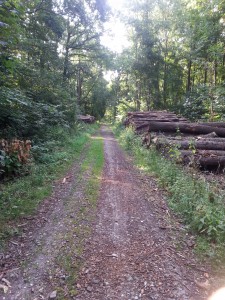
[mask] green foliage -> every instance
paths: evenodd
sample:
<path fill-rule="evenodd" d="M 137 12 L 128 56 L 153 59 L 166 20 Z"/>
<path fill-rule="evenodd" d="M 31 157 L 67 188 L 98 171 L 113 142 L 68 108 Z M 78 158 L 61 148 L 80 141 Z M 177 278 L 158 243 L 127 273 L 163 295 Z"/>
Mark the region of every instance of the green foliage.
<path fill-rule="evenodd" d="M 186 97 L 183 109 L 182 114 L 190 119 L 195 121 L 201 119 L 209 119 L 213 121 L 224 119 L 225 113 L 225 90 L 224 85 L 219 85 L 215 87 L 212 87 L 208 85 L 199 85 L 194 88 Z"/>
<path fill-rule="evenodd" d="M 140 145 L 140 140 L 136 139 L 136 136 L 134 132 L 131 128 L 126 128 L 122 133 L 120 137 L 120 138 L 125 149 L 130 151 L 134 149 L 135 147 L 136 151 Z"/>
<path fill-rule="evenodd" d="M 224 107 L 224 80 L 225 76 L 224 67 L 224 7 L 217 0 L 207 1 L 168 0 L 151 1 L 146 0 L 142 1 L 130 1 L 128 5 L 130 14 L 125 16 L 129 34 L 130 47 L 117 56 L 115 65 L 119 76 L 113 81 L 116 88 L 115 98 L 113 103 L 117 112 L 121 101 L 127 101 L 137 110 L 166 109 L 187 115 L 193 120 L 200 118 L 209 119 L 222 119 Z"/>
<path fill-rule="evenodd" d="M 105 1 L 64 1 L 60 4 L 56 1 L 39 1 L 35 0 L 29 1 L 6 0 L 0 2 L 0 86 L 0 138 L 29 137 L 36 146 L 50 138 L 45 134 L 57 125 L 72 130 L 76 125 L 76 116 L 79 110 L 86 114 L 92 112 L 100 119 L 104 114 L 106 105 L 107 90 L 106 85 L 103 79 L 103 67 L 107 56 L 100 44 L 100 38 L 101 26 L 107 12 Z"/>
<path fill-rule="evenodd" d="M 0 124 L 1 128 L 0 137 L 4 138 L 25 137 L 33 137 L 35 136 L 44 137 L 46 133 L 47 128 L 53 126 L 60 125 L 66 127 L 74 126 L 75 116 L 72 119 L 67 111 L 68 107 L 63 105 L 59 105 L 34 101 L 36 100 L 31 97 L 35 98 L 33 93 L 28 96 L 23 92 L 21 90 L 3 87 L 0 90 L 0 100 L 1 98 L 0 107 Z M 57 100 L 56 95 L 55 96 L 55 100 Z M 43 102 L 46 99 L 42 99 Z M 75 108 L 73 113 L 75 113 Z"/>
<path fill-rule="evenodd" d="M 191 120 L 195 121 L 200 119 L 204 117 L 207 111 L 206 104 L 205 106 L 208 97 L 207 92 L 207 88 L 204 86 L 200 86 L 200 87 L 193 90 L 194 91 L 189 92 L 185 99 L 183 112 L 182 112 L 184 116 L 188 117 Z"/>
<path fill-rule="evenodd" d="M 17 175 L 21 174 L 24 170 L 23 166 L 19 160 L 17 153 L 13 153 L 9 155 L 8 155 L 4 152 L 6 151 L 0 150 L 0 175 L 2 175 L 5 177 L 9 177 L 13 175 Z"/>

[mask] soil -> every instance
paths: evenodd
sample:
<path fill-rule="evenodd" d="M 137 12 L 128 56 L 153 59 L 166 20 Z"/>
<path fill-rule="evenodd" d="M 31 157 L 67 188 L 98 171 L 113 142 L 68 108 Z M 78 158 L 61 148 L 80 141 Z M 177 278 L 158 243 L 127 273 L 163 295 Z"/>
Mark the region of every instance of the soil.
<path fill-rule="evenodd" d="M 99 199 L 94 218 L 80 218 L 80 208 L 87 206 L 84 192 L 85 180 L 89 175 L 85 173 L 82 179 L 78 180 L 82 160 L 74 165 L 68 173 L 65 178 L 55 183 L 53 195 L 43 202 L 34 217 L 24 219 L 20 226 L 22 230 L 22 235 L 10 241 L 6 250 L 1 256 L 0 283 L 8 287 L 7 293 L 3 294 L 0 288 L 0 299 L 13 300 L 58 299 L 58 292 L 59 288 L 64 291 L 64 297 L 59 299 L 94 300 L 112 300 L 121 299 L 128 300 L 143 299 L 166 300 L 206 300 L 210 294 L 211 274 L 210 268 L 206 265 L 200 264 L 193 253 L 195 238 L 186 232 L 185 228 L 171 213 L 167 205 L 165 192 L 158 187 L 154 178 L 145 174 L 133 166 L 132 159 L 123 152 L 114 138 L 108 127 L 103 126 L 101 132 L 104 141 L 105 163 L 103 172 Z M 58 257 L 62 257 L 64 253 L 68 253 L 67 239 L 69 231 L 74 245 L 79 244 L 81 237 L 75 234 L 72 229 L 83 224 L 93 230 L 84 240 L 85 246 L 81 257 L 74 253 L 74 260 L 82 260 L 82 266 L 76 279 L 73 284 L 78 293 L 72 296 L 66 289 L 66 273 L 56 262 Z"/>

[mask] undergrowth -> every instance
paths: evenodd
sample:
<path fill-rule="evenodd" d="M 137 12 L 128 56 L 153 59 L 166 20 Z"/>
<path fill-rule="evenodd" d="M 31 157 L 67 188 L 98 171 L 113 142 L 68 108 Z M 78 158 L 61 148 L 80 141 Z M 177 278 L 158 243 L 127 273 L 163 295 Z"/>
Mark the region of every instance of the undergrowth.
<path fill-rule="evenodd" d="M 200 254 L 207 255 L 218 260 L 224 259 L 224 251 L 221 251 L 225 244 L 225 209 L 223 201 L 225 195 L 221 193 L 216 194 L 208 182 L 200 179 L 190 172 L 188 172 L 181 167 L 163 157 L 153 148 L 149 150 L 141 146 L 141 139 L 130 129 L 121 130 L 121 126 L 115 128 L 114 132 L 120 140 L 122 146 L 134 156 L 136 165 L 143 170 L 152 173 L 156 176 L 159 183 L 168 193 L 168 200 L 170 208 L 176 213 L 193 233 L 197 234 L 198 238 L 196 249 Z"/>
<path fill-rule="evenodd" d="M 85 145 L 90 139 L 90 134 L 96 130 L 97 125 L 88 126 L 86 125 L 80 125 L 74 133 L 68 132 L 58 129 L 56 129 L 46 134 L 52 135 L 50 140 L 49 138 L 49 143 L 41 145 L 40 143 L 33 149 L 34 157 L 36 154 L 36 162 L 31 165 L 31 171 L 28 176 L 17 178 L 13 181 L 5 182 L 0 185 L 0 241 L 19 233 L 17 228 L 9 224 L 13 220 L 26 216 L 28 216 L 35 212 L 36 207 L 45 197 L 50 195 L 52 191 L 52 184 L 55 179 L 62 177 L 65 172 L 74 161 L 79 158 Z"/>

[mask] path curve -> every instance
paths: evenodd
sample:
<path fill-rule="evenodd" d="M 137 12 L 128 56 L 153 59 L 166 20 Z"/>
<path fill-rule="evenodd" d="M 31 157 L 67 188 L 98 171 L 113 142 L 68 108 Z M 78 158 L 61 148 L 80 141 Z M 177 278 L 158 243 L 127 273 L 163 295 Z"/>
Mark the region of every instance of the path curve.
<path fill-rule="evenodd" d="M 197 263 L 193 257 L 192 250 L 187 244 L 190 238 L 181 232 L 182 226 L 178 223 L 169 221 L 169 211 L 162 193 L 158 188 L 153 178 L 144 176 L 136 169 L 120 148 L 109 129 L 105 125 L 101 130 L 104 140 L 105 162 L 97 217 L 92 235 L 86 244 L 84 256 L 86 261 L 77 283 L 77 287 L 79 292 L 75 299 L 80 300 L 122 300 L 143 299 L 166 300 L 194 300 L 207 299 L 205 290 L 199 290 L 195 282 L 205 281 L 207 276 L 206 270 L 197 267 Z"/>

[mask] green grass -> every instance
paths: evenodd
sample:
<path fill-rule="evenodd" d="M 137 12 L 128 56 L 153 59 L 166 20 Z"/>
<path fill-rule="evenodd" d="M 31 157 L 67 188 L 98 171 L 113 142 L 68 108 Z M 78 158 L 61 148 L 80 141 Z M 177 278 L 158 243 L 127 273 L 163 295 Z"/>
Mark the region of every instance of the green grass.
<path fill-rule="evenodd" d="M 9 225 L 10 221 L 14 221 L 24 216 L 30 215 L 34 213 L 38 205 L 43 199 L 51 194 L 52 190 L 52 184 L 55 179 L 62 177 L 74 161 L 74 160 L 79 159 L 85 146 L 90 140 L 90 133 L 92 133 L 96 130 L 96 126 L 83 126 L 76 134 L 70 135 L 61 133 L 59 140 L 52 141 L 51 148 L 47 146 L 48 152 L 48 159 L 46 159 L 46 152 L 42 163 L 34 164 L 31 168 L 31 174 L 27 176 L 0 185 L 0 240 L 1 240 L 17 233 L 17 230 L 11 225 Z"/>
<path fill-rule="evenodd" d="M 114 130 L 122 146 L 132 155 L 137 166 L 146 172 L 153 174 L 157 179 L 160 186 L 167 190 L 168 200 L 169 206 L 186 225 L 187 229 L 198 236 L 196 250 L 200 254 L 214 259 L 218 261 L 223 260 L 222 250 L 225 244 L 225 209 L 223 201 L 224 197 L 224 193 L 217 193 L 213 192 L 213 186 L 209 183 L 196 177 L 194 173 L 188 172 L 181 167 L 163 157 L 154 149 L 148 150 L 141 146 L 141 139 L 135 135 L 131 129 L 122 130 L 120 126 Z"/>
<path fill-rule="evenodd" d="M 71 226 L 65 237 L 67 241 L 67 247 L 62 254 L 58 256 L 57 264 L 66 276 L 65 285 L 63 288 L 58 285 L 58 299 L 67 299 L 77 294 L 75 283 L 82 265 L 82 259 L 78 258 L 83 254 L 85 239 L 91 235 L 91 221 L 96 217 L 96 209 L 101 179 L 101 175 L 104 163 L 103 140 L 97 136 L 92 136 L 87 152 L 81 166 L 81 172 L 78 179 L 83 189 L 83 198 L 85 202 L 84 206 L 78 208 L 73 224 L 76 226 Z M 71 210 L 74 204 L 80 206 L 76 203 L 76 199 L 69 199 L 67 202 Z M 89 223 L 82 223 L 82 220 L 87 220 Z M 68 294 L 66 297 L 64 292 L 65 288 Z M 76 242 L 74 242 L 74 234 L 76 237 Z"/>

